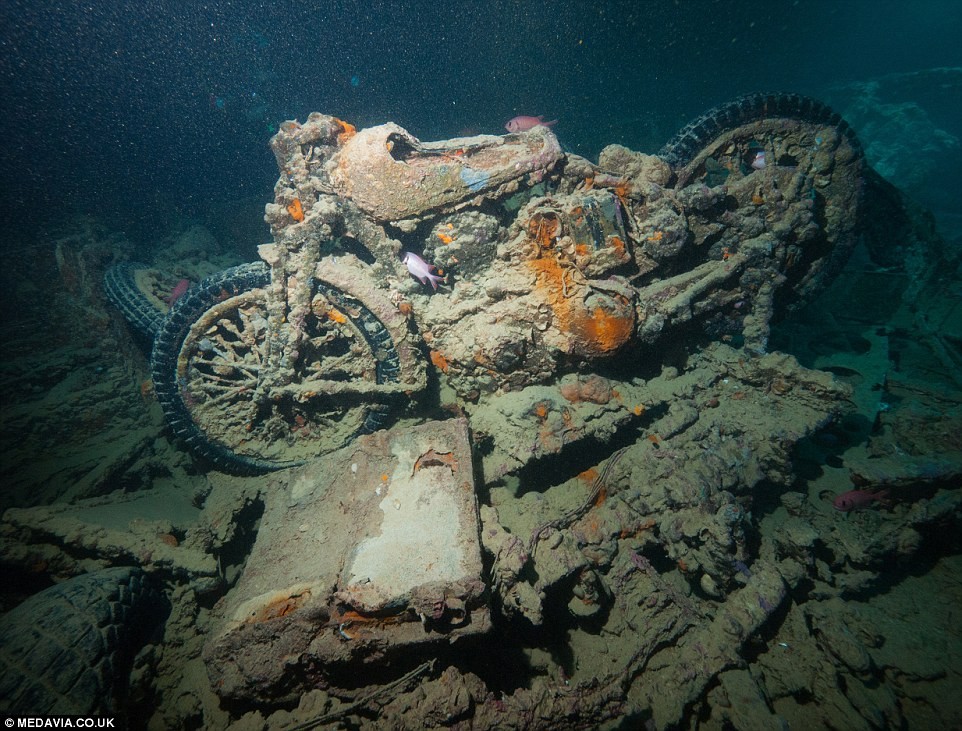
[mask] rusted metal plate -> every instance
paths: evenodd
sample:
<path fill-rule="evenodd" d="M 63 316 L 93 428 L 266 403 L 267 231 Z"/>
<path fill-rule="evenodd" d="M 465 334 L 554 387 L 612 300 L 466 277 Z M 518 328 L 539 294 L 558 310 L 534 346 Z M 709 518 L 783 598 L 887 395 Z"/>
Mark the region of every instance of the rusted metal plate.
<path fill-rule="evenodd" d="M 482 572 L 478 515 L 466 421 L 459 419 L 385 431 L 362 437 L 348 447 L 309 464 L 276 474 L 266 495 L 267 504 L 253 551 L 241 578 L 219 609 L 224 622 L 205 647 L 205 660 L 215 688 L 225 697 L 277 699 L 303 688 L 335 683 L 365 662 L 385 658 L 399 649 L 484 632 L 490 623 Z"/>

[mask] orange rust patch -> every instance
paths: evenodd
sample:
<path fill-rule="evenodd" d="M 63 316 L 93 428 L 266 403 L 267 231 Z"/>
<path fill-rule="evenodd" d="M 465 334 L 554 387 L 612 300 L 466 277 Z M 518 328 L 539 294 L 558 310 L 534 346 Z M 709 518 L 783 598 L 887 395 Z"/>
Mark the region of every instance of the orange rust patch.
<path fill-rule="evenodd" d="M 310 591 L 305 591 L 304 593 L 293 596 L 279 598 L 258 609 L 247 621 L 259 623 L 286 616 L 292 613 L 311 597 Z"/>
<path fill-rule="evenodd" d="M 446 245 L 447 245 L 453 242 L 454 238 L 451 236 L 442 232 L 439 232 L 435 235 Z"/>
<path fill-rule="evenodd" d="M 662 239 L 664 235 L 662 231 L 655 231 L 652 235 L 647 237 L 647 240 L 653 242 L 657 242 Z"/>
<path fill-rule="evenodd" d="M 647 436 L 647 440 L 652 443 L 652 444 L 658 446 L 661 440 L 656 434 L 650 434 Z"/>
<path fill-rule="evenodd" d="M 434 350 L 429 350 L 429 356 L 433 365 L 446 374 L 449 369 L 449 364 L 445 357 L 438 351 Z"/>
<path fill-rule="evenodd" d="M 604 504 L 607 497 L 607 490 L 603 485 L 599 490 L 593 504 L 594 507 L 599 507 Z"/>
<path fill-rule="evenodd" d="M 548 249 L 552 248 L 558 235 L 560 227 L 560 222 L 555 214 L 547 213 L 539 213 L 532 216 L 528 223 L 528 233 L 530 238 L 534 239 L 539 246 L 543 249 Z"/>
<path fill-rule="evenodd" d="M 578 474 L 578 478 L 583 481 L 590 485 L 597 479 L 599 474 L 597 470 L 593 467 Z"/>
<path fill-rule="evenodd" d="M 637 416 L 641 416 L 645 411 L 645 407 L 640 404 L 633 406 L 632 413 Z"/>
<path fill-rule="evenodd" d="M 332 614 L 332 625 L 342 625 L 342 629 L 349 627 L 362 627 L 375 628 L 383 626 L 396 625 L 405 621 L 405 616 L 396 614 L 390 615 L 371 615 L 363 614 L 351 609 L 347 609 L 341 612 Z"/>
<path fill-rule="evenodd" d="M 597 352 L 601 354 L 613 352 L 619 348 L 630 338 L 633 330 L 633 317 L 626 317 L 611 313 L 602 307 L 597 305 L 589 318 L 581 318 L 574 328 L 574 332 L 597 346 Z"/>
<path fill-rule="evenodd" d="M 600 305 L 590 309 L 584 305 L 583 292 L 584 286 L 575 282 L 570 272 L 553 255 L 528 261 L 537 278 L 536 289 L 546 303 L 552 308 L 555 322 L 560 330 L 575 340 L 570 349 L 585 355 L 601 356 L 613 353 L 626 343 L 632 335 L 634 327 L 634 314 L 628 303 L 622 298 L 612 298 L 612 306 L 621 305 L 621 312 L 612 312 Z"/>
<path fill-rule="evenodd" d="M 422 454 L 416 461 L 413 470 L 412 475 L 425 467 L 434 466 L 447 466 L 453 473 L 457 471 L 458 463 L 452 452 L 438 452 L 433 449 L 429 449 L 426 453 Z"/>
<path fill-rule="evenodd" d="M 343 324 L 347 322 L 347 317 L 337 309 L 331 307 L 326 310 L 326 314 L 329 319 L 339 324 Z"/>
<path fill-rule="evenodd" d="M 302 205 L 299 199 L 295 198 L 287 207 L 288 212 L 295 221 L 300 222 L 304 220 L 304 214 Z"/>
<path fill-rule="evenodd" d="M 345 623 L 352 622 L 356 622 L 363 623 L 376 621 L 377 618 L 361 614 L 354 610 L 349 609 L 344 611 L 337 617 L 337 621 Z"/>

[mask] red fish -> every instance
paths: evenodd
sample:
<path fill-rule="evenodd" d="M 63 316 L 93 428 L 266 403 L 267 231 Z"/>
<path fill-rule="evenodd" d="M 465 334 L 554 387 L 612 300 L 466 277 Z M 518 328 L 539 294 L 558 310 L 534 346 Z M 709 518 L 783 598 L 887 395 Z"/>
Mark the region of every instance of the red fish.
<path fill-rule="evenodd" d="M 171 305 L 187 291 L 191 283 L 189 279 L 180 279 L 174 287 L 166 300 L 167 304 Z"/>
<path fill-rule="evenodd" d="M 864 490 L 850 490 L 835 497 L 833 504 L 834 508 L 843 512 L 847 512 L 864 509 L 870 507 L 874 501 L 883 501 L 887 494 L 887 490 L 877 493 Z"/>
<path fill-rule="evenodd" d="M 526 131 L 538 126 L 542 126 L 549 127 L 557 123 L 558 119 L 545 122 L 542 115 L 536 116 L 530 116 L 520 115 L 513 118 L 506 123 L 505 127 L 508 132 L 514 133 Z"/>

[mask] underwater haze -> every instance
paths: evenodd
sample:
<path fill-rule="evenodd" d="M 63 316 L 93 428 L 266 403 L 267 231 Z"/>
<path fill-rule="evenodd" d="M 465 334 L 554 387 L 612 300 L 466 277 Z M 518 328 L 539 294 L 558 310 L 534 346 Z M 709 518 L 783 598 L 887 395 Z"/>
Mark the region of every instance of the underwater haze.
<path fill-rule="evenodd" d="M 488 0 L 482 1 L 0 0 L 0 717 L 100 716 L 129 729 L 700 729 L 962 729 L 962 0 Z"/>
<path fill-rule="evenodd" d="M 525 114 L 560 120 L 556 129 L 566 148 L 591 157 L 612 142 L 653 153 L 688 120 L 720 102 L 754 91 L 789 91 L 821 97 L 836 85 L 897 73 L 962 65 L 960 9 L 954 0 L 899 1 L 774 0 L 646 2 L 526 2 L 402 3 L 115 2 L 79 3 L 9 0 L 0 7 L 0 97 L 2 101 L 0 166 L 3 226 L 23 229 L 70 214 L 92 213 L 135 236 L 148 236 L 153 226 L 175 215 L 198 216 L 220 201 L 268 197 L 277 172 L 266 143 L 280 122 L 321 110 L 363 127 L 392 120 L 425 141 L 481 132 L 498 134 L 512 116 Z"/>

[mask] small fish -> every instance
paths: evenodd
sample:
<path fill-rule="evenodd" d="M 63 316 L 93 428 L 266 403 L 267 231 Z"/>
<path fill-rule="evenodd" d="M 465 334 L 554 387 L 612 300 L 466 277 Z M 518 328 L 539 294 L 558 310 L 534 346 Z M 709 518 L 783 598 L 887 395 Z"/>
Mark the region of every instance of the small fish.
<path fill-rule="evenodd" d="M 179 280 L 173 288 L 166 300 L 166 304 L 171 305 L 175 303 L 189 288 L 191 283 L 188 279 L 184 278 Z"/>
<path fill-rule="evenodd" d="M 751 167 L 756 170 L 761 170 L 765 168 L 766 164 L 766 158 L 764 150 L 759 150 L 761 151 L 756 152 L 754 159 L 751 163 Z"/>
<path fill-rule="evenodd" d="M 887 491 L 875 492 L 864 490 L 850 490 L 835 497 L 833 501 L 833 507 L 837 510 L 844 512 L 849 512 L 864 509 L 870 507 L 874 501 L 883 501 L 887 495 Z"/>
<path fill-rule="evenodd" d="M 549 127 L 557 123 L 558 119 L 545 122 L 542 115 L 534 116 L 519 115 L 513 118 L 506 123 L 505 128 L 508 132 L 514 133 L 526 131 L 538 126 L 542 126 Z"/>
<path fill-rule="evenodd" d="M 424 284 L 430 283 L 436 291 L 438 287 L 438 282 L 443 282 L 443 277 L 431 273 L 431 270 L 437 268 L 433 265 L 429 264 L 417 255 L 411 252 L 405 252 L 403 256 L 403 261 L 411 275 L 412 275 Z"/>

